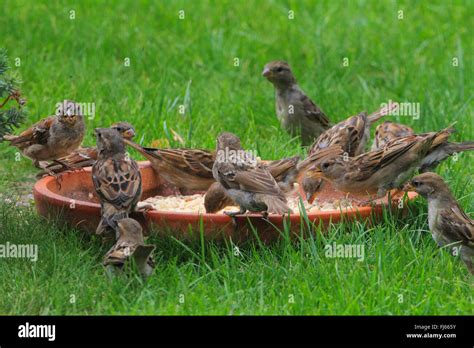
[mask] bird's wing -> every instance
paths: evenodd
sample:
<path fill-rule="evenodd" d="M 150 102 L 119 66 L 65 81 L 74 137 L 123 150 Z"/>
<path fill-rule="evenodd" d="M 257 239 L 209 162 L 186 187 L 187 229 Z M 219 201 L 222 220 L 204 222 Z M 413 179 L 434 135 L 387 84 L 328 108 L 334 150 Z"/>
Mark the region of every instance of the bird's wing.
<path fill-rule="evenodd" d="M 363 138 L 367 120 L 367 113 L 363 112 L 358 115 L 353 116 L 335 125 L 320 135 L 310 148 L 309 153 L 310 154 L 335 145 L 340 145 L 344 151 L 348 153 L 349 156 L 354 156 L 356 151 L 359 147 L 360 142 Z"/>
<path fill-rule="evenodd" d="M 93 166 L 92 175 L 93 181 L 98 195 L 105 201 L 118 208 L 127 208 L 133 206 L 139 198 L 142 190 L 141 183 L 141 175 L 137 164 L 134 160 L 125 158 L 117 159 L 111 158 L 104 161 L 99 161 Z"/>
<path fill-rule="evenodd" d="M 269 161 L 265 163 L 264 163 L 272 176 L 277 180 L 282 177 L 286 175 L 286 173 L 292 169 L 296 166 L 300 159 L 299 155 L 293 157 L 280 159 L 280 160 Z"/>
<path fill-rule="evenodd" d="M 24 131 L 17 136 L 12 136 L 11 139 L 7 138 L 6 139 L 11 141 L 11 144 L 20 148 L 24 148 L 29 146 L 33 144 L 46 144 L 49 138 L 50 132 L 49 132 L 55 120 L 55 116 L 51 116 L 41 120 L 33 125 L 29 128 Z"/>
<path fill-rule="evenodd" d="M 266 167 L 262 163 L 254 167 L 246 166 L 239 168 L 233 164 L 229 163 L 218 163 L 215 167 L 215 172 L 218 176 L 218 180 L 225 189 L 236 189 L 254 193 L 259 193 L 279 196 L 283 195 L 277 183 Z"/>
<path fill-rule="evenodd" d="M 329 120 L 325 114 L 323 112 L 312 100 L 303 93 L 302 92 L 301 98 L 301 102 L 305 111 L 305 116 L 308 118 L 321 124 L 327 128 L 331 125 Z"/>
<path fill-rule="evenodd" d="M 199 149 L 159 149 L 154 152 L 154 154 L 175 167 L 183 171 L 188 172 L 201 177 L 208 178 L 212 178 L 212 169 L 215 159 L 215 153 L 210 151 Z"/>
<path fill-rule="evenodd" d="M 137 245 L 131 242 L 127 241 L 120 241 L 113 245 L 112 247 L 107 253 L 104 257 L 104 261 L 103 263 L 105 266 L 110 265 L 119 266 L 123 265 L 128 258 L 133 254 L 137 246 Z"/>
<path fill-rule="evenodd" d="M 148 159 L 151 161 L 156 160 L 165 162 L 169 165 L 179 170 L 198 176 L 205 178 L 212 178 L 212 169 L 215 159 L 215 152 L 199 149 L 160 149 L 143 147 L 125 138 L 125 143 L 135 149 Z"/>
<path fill-rule="evenodd" d="M 254 168 L 250 168 L 246 170 L 240 170 L 236 172 L 234 178 L 234 182 L 238 184 L 241 190 L 250 192 L 255 193 L 259 193 L 277 196 L 281 196 L 283 195 L 277 183 L 269 171 L 263 166 L 258 166 Z"/>
<path fill-rule="evenodd" d="M 351 162 L 350 167 L 354 170 L 349 170 L 347 175 L 350 175 L 350 180 L 363 181 L 367 179 L 377 171 L 391 164 L 402 156 L 406 154 L 413 149 L 415 145 L 417 145 L 416 136 L 413 137 L 408 137 L 401 139 L 397 139 L 397 141 L 391 143 L 382 149 L 365 153 L 358 156 Z"/>
<path fill-rule="evenodd" d="M 458 204 L 455 204 L 453 207 L 444 209 L 440 214 L 440 228 L 447 236 L 449 238 L 453 240 L 458 240 L 463 242 L 463 244 L 470 245 L 474 246 L 474 221 L 460 208 Z"/>

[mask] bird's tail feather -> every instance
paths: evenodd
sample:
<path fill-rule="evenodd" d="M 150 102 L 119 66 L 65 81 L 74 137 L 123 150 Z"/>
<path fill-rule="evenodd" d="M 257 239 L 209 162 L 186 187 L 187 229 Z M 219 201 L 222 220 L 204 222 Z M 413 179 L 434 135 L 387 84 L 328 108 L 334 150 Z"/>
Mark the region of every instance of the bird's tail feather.
<path fill-rule="evenodd" d="M 267 209 L 268 213 L 273 213 L 281 215 L 287 214 L 288 212 L 292 212 L 290 208 L 289 208 L 285 199 L 273 196 L 268 195 L 268 196 L 264 198 L 264 202 L 267 206 Z"/>
<path fill-rule="evenodd" d="M 468 142 L 456 143 L 447 143 L 445 148 L 447 153 L 451 155 L 452 154 L 464 151 L 474 150 L 474 141 L 466 141 Z"/>

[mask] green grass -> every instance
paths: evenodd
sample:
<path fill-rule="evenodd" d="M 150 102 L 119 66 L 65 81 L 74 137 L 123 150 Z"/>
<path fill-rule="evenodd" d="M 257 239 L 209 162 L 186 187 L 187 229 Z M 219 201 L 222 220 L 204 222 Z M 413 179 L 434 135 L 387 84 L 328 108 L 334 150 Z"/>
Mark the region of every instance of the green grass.
<path fill-rule="evenodd" d="M 261 157 L 271 159 L 303 152 L 297 141 L 280 130 L 274 112 L 273 88 L 259 75 L 265 63 L 276 58 L 289 60 L 302 87 L 335 122 L 363 110 L 373 111 L 388 99 L 421 103 L 421 117 L 417 120 L 407 117 L 397 118 L 420 132 L 443 128 L 455 121 L 458 132 L 451 137 L 456 141 L 473 140 L 473 41 L 469 34 L 474 8 L 472 1 L 437 2 L 353 1 L 173 1 L 150 3 L 144 1 L 90 2 L 7 1 L 0 3 L 0 36 L 12 59 L 21 57 L 20 71 L 32 122 L 52 113 L 57 102 L 67 98 L 96 104 L 96 118 L 87 121 L 86 145 L 93 145 L 93 129 L 123 119 L 134 124 L 144 145 L 166 137 L 164 123 L 184 137 L 187 146 L 213 148 L 217 134 L 224 129 L 238 134 L 246 148 L 257 150 Z M 360 224 L 333 226 L 326 235 L 316 232 L 312 238 L 291 243 L 285 240 L 269 246 L 250 243 L 240 246 L 242 256 L 234 256 L 233 245 L 183 242 L 168 238 L 150 238 L 157 246 L 157 272 L 145 283 L 134 277 L 107 280 L 100 262 L 106 250 L 99 242 L 55 221 L 43 221 L 32 209 L 0 203 L 0 243 L 38 244 L 39 260 L 0 259 L 0 314 L 418 314 L 473 314 L 473 283 L 461 261 L 438 249 L 428 233 L 425 202 L 418 200 L 409 216 L 397 219 L 388 213 L 383 222 L 371 228 Z M 11 197 L 30 191 L 34 170 L 28 159 L 15 160 L 15 150 L 0 143 L 0 191 Z M 457 162 L 451 159 L 437 169 L 446 179 L 468 213 L 473 210 L 472 154 L 462 154 Z M 365 261 L 326 258 L 324 254 L 325 244 L 365 244 Z M 186 115 L 178 113 L 179 104 L 187 104 Z M 178 10 L 185 9 L 185 20 L 178 20 Z M 295 20 L 288 20 L 288 9 L 295 10 Z M 69 10 L 76 10 L 76 20 L 69 20 Z M 124 57 L 131 58 L 131 67 L 124 67 Z M 342 58 L 349 57 L 349 67 L 343 67 Z M 404 20 L 397 19 L 399 9 L 404 10 Z M 453 57 L 459 58 L 459 66 L 452 67 Z M 235 56 L 241 60 L 238 68 L 233 65 Z"/>

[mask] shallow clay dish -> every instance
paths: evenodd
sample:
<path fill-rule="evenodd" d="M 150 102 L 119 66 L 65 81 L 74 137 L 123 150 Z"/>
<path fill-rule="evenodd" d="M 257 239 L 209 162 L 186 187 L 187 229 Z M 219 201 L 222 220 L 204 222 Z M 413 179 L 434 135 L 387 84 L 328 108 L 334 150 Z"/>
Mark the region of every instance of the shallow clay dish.
<path fill-rule="evenodd" d="M 270 214 L 268 220 L 262 219 L 261 214 L 251 214 L 237 217 L 234 224 L 231 218 L 223 214 L 205 214 L 178 212 L 169 212 L 151 210 L 145 213 L 133 213 L 131 217 L 135 218 L 144 226 L 145 230 L 165 235 L 172 235 L 179 238 L 199 237 L 202 225 L 205 239 L 219 239 L 225 236 L 230 237 L 235 242 L 243 241 L 255 235 L 256 230 L 261 241 L 271 241 L 280 235 L 279 231 L 283 231 L 284 221 L 290 226 L 292 232 L 299 235 L 301 231 L 301 224 L 307 224 L 299 214 L 292 214 L 289 218 Z M 34 187 L 34 196 L 38 213 L 46 217 L 59 216 L 62 221 L 85 231 L 93 233 L 98 225 L 100 218 L 100 206 L 94 190 L 91 175 L 91 167 L 84 170 L 63 173 L 60 178 L 59 185 L 54 177 L 47 176 L 39 180 Z M 337 210 L 312 212 L 307 214 L 309 220 L 326 227 L 331 223 L 337 223 L 353 219 L 375 221 L 382 216 L 382 207 L 380 203 L 372 207 L 368 206 L 351 208 L 344 208 Z M 169 196 L 176 193 L 174 189 L 160 178 L 147 162 L 139 162 L 143 183 L 143 193 L 142 200 L 157 195 Z M 322 200 L 335 195 L 334 190 L 327 183 L 324 189 L 318 197 Z M 392 203 L 395 208 L 398 203 L 398 198 L 394 197 Z M 413 199 L 417 193 L 409 192 L 408 198 Z"/>

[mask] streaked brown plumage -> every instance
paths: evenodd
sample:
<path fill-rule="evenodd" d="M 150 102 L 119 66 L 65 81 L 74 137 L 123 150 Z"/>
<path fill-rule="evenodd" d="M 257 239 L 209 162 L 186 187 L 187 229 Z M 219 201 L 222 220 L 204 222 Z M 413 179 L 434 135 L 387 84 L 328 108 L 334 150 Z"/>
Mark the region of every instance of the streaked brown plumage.
<path fill-rule="evenodd" d="M 430 230 L 434 239 L 441 248 L 450 245 L 449 248 L 454 255 L 459 255 L 466 265 L 471 274 L 474 274 L 474 222 L 462 209 L 452 194 L 448 186 L 440 176 L 434 173 L 424 173 L 413 178 L 410 182 L 405 185 L 404 190 L 409 191 L 415 191 L 422 196 L 428 201 L 428 222 Z"/>
<path fill-rule="evenodd" d="M 412 128 L 405 125 L 389 121 L 386 121 L 377 126 L 375 133 L 374 141 L 371 149 L 372 151 L 383 148 L 387 143 L 395 139 L 415 134 Z"/>
<path fill-rule="evenodd" d="M 166 181 L 183 190 L 200 191 L 206 191 L 215 181 L 212 175 L 212 168 L 215 158 L 215 153 L 210 151 L 198 149 L 159 149 L 143 147 L 131 141 L 126 139 L 125 143 L 135 149 L 151 162 L 151 164 L 158 174 L 163 177 Z"/>
<path fill-rule="evenodd" d="M 132 259 L 134 260 L 140 274 L 144 277 L 150 276 L 153 271 L 154 265 L 152 254 L 155 247 L 151 245 L 145 245 L 142 228 L 136 220 L 129 218 L 125 218 L 118 221 L 117 224 L 118 238 L 116 242 L 107 253 L 104 258 L 103 264 L 112 272 L 120 272 L 128 261 Z"/>
<path fill-rule="evenodd" d="M 240 208 L 240 212 L 226 212 L 227 215 L 233 216 L 247 212 L 245 211 L 282 214 L 288 213 L 290 210 L 287 205 L 286 198 L 275 180 L 265 165 L 259 163 L 256 159 L 252 160 L 241 156 L 236 160 L 232 160 L 221 154 L 231 151 L 243 151 L 238 137 L 231 133 L 225 132 L 220 134 L 217 140 L 217 157 L 213 167 L 213 174 L 216 181 L 220 183 L 225 190 L 227 194 Z"/>
<path fill-rule="evenodd" d="M 357 115 L 348 118 L 338 123 L 327 130 L 317 138 L 308 151 L 309 157 L 313 154 L 317 154 L 321 150 L 337 145 L 341 147 L 346 156 L 351 157 L 357 156 L 365 152 L 366 146 L 370 136 L 370 129 L 371 125 L 398 107 L 397 102 L 392 104 L 377 111 L 369 115 L 365 112 L 362 112 Z M 322 184 L 321 180 L 303 175 L 302 184 L 308 202 L 312 202 L 316 193 L 320 188 Z"/>
<path fill-rule="evenodd" d="M 420 166 L 429 151 L 445 141 L 449 136 L 452 129 L 448 128 L 435 133 L 428 133 L 424 136 L 411 136 L 394 140 L 382 149 L 365 153 L 353 158 L 340 156 L 319 161 L 312 166 L 307 172 L 310 177 L 330 180 L 334 187 L 340 191 L 347 193 L 375 195 L 382 198 L 388 190 L 400 187 Z"/>
<path fill-rule="evenodd" d="M 274 177 L 283 193 L 289 194 L 293 191 L 294 185 L 298 179 L 298 174 L 297 165 L 300 159 L 299 155 L 294 157 L 286 158 L 280 160 L 262 161 L 261 164 L 265 166 L 273 177 Z M 218 182 L 214 182 L 209 188 L 205 195 L 204 205 L 207 213 L 214 213 L 226 207 L 226 206 L 235 205 L 233 201 L 226 193 L 224 188 Z"/>
<path fill-rule="evenodd" d="M 17 136 L 13 135 L 5 135 L 4 139 L 10 142 L 10 145 L 17 147 L 23 155 L 32 159 L 34 166 L 42 170 L 41 161 L 53 161 L 70 154 L 80 146 L 84 137 L 85 131 L 85 126 L 84 117 L 81 112 L 79 105 L 71 101 L 66 100 L 61 104 L 62 106 L 56 115 L 48 117 L 39 121 Z"/>
<path fill-rule="evenodd" d="M 330 121 L 324 113 L 304 92 L 298 85 L 294 76 L 288 63 L 283 61 L 274 61 L 265 65 L 262 75 L 274 85 L 276 92 L 276 113 L 282 128 L 293 136 L 301 135 L 301 140 L 303 145 L 309 145 L 323 132 L 330 127 Z"/>
<path fill-rule="evenodd" d="M 69 155 L 61 158 L 45 167 L 46 169 L 37 174 L 37 177 L 41 177 L 48 174 L 57 174 L 69 170 L 76 170 L 92 166 L 97 159 L 98 151 L 96 147 L 81 147 L 73 152 Z M 113 124 L 110 128 L 116 129 L 125 139 L 132 139 L 135 135 L 135 131 L 133 126 L 127 122 L 118 122 Z"/>
<path fill-rule="evenodd" d="M 100 200 L 102 218 L 97 229 L 96 234 L 102 235 L 117 231 L 117 222 L 123 218 L 127 218 L 129 213 L 134 209 L 141 196 L 142 190 L 141 175 L 137 163 L 132 159 L 125 155 L 125 147 L 123 138 L 117 130 L 109 128 L 97 128 L 96 131 L 98 153 L 98 158 L 92 168 L 92 177 L 95 188 Z"/>

